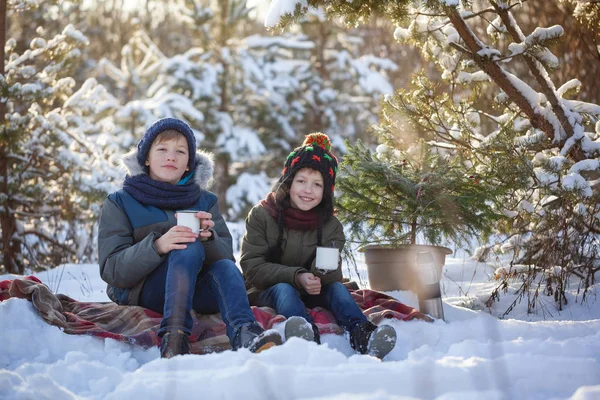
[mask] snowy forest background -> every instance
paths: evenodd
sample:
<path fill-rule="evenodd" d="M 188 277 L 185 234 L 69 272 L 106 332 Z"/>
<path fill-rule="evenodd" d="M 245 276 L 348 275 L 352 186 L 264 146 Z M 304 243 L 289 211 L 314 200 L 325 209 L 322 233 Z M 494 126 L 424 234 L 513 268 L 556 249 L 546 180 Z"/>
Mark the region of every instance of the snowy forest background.
<path fill-rule="evenodd" d="M 194 130 L 200 145 L 216 154 L 214 186 L 230 226 L 242 221 L 250 207 L 264 197 L 281 170 L 282 159 L 311 131 L 327 132 L 342 161 L 348 144 L 360 140 L 393 164 L 390 143 L 403 151 L 420 138 L 433 148 L 455 153 L 473 172 L 468 177 L 488 184 L 498 213 L 489 229 L 495 232 L 494 242 L 480 248 L 477 256 L 490 258 L 490 252 L 514 251 L 515 268 L 500 278 L 511 279 L 518 273 L 541 272 L 546 291 L 559 294 L 569 276 L 582 281 L 582 289 L 595 283 L 600 215 L 600 122 L 600 1 L 426 1 L 283 1 L 205 0 L 76 1 L 0 0 L 1 29 L 0 136 L 0 273 L 24 274 L 66 263 L 96 262 L 96 222 L 104 196 L 120 187 L 124 174 L 119 157 L 138 141 L 148 124 L 161 117 L 175 117 L 187 121 Z"/>
<path fill-rule="evenodd" d="M 93 260 L 95 223 L 103 197 L 120 186 L 125 172 L 118 167 L 119 157 L 138 141 L 148 124 L 161 117 L 175 117 L 187 121 L 196 133 L 199 145 L 215 153 L 216 173 L 212 190 L 218 194 L 229 221 L 242 220 L 250 207 L 264 197 L 281 168 L 283 158 L 311 131 L 328 132 L 338 153 L 344 153 L 343 138 L 368 137 L 369 126 L 377 121 L 380 94 L 393 92 L 392 82 L 408 79 L 419 59 L 403 48 L 392 57 L 387 54 L 394 41 L 381 23 L 352 33 L 340 23 L 332 24 L 315 15 L 286 35 L 270 34 L 245 1 L 147 1 L 129 5 L 124 1 L 81 2 L 73 1 L 8 2 L 5 76 L 2 82 L 3 108 L 1 160 L 1 184 L 3 268 L 12 273 L 68 262 Z M 406 72 L 400 74 L 400 60 Z"/>

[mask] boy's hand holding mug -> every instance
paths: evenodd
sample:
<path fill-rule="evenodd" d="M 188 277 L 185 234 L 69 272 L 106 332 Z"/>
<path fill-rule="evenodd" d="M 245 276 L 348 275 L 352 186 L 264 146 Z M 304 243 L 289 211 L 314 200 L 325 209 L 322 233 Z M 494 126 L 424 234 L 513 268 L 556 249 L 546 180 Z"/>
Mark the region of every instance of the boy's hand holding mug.
<path fill-rule="evenodd" d="M 166 254 L 172 250 L 178 250 L 187 248 L 186 243 L 194 242 L 199 236 L 201 241 L 207 241 L 212 235 L 211 229 L 215 226 L 210 213 L 202 211 L 188 210 L 183 210 L 176 213 L 177 225 L 173 227 L 166 233 L 156 240 L 154 244 L 157 252 L 160 255 Z"/>
<path fill-rule="evenodd" d="M 309 272 L 305 273 L 301 273 L 297 274 L 295 280 L 297 285 L 305 289 L 308 294 L 312 295 L 316 295 L 320 294 L 321 288 L 321 282 L 320 278 Z"/>
<path fill-rule="evenodd" d="M 215 224 L 210 213 L 202 211 L 194 213 L 194 217 L 200 221 L 200 231 L 199 235 L 201 241 L 205 241 L 210 239 L 213 234 L 210 230 L 214 227 Z"/>
<path fill-rule="evenodd" d="M 168 253 L 172 250 L 177 250 L 184 249 L 188 246 L 184 243 L 194 242 L 198 237 L 198 232 L 193 232 L 191 228 L 185 226 L 175 225 L 158 239 L 154 243 L 155 249 L 160 256 Z"/>
<path fill-rule="evenodd" d="M 199 234 L 200 240 L 205 241 L 209 239 L 212 235 L 211 229 L 214 227 L 214 221 L 212 221 L 212 215 L 208 212 L 193 210 L 182 210 L 176 212 L 177 224 L 179 226 L 184 226 L 190 228 L 192 232 Z"/>

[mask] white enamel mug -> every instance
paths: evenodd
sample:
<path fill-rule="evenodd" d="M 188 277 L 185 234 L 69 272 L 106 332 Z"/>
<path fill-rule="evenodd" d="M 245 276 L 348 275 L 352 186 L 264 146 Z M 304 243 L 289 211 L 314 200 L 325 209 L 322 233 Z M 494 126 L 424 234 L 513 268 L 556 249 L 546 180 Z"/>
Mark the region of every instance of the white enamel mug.
<path fill-rule="evenodd" d="M 181 211 L 176 211 L 177 215 L 177 226 L 185 226 L 190 228 L 193 233 L 199 233 L 200 229 L 201 219 L 194 217 L 194 214 L 198 212 L 194 210 L 179 210 Z"/>
<path fill-rule="evenodd" d="M 334 247 L 317 247 L 316 254 L 316 263 L 315 265 L 317 269 L 323 271 L 328 272 L 336 270 L 338 268 L 339 258 L 339 249 Z"/>

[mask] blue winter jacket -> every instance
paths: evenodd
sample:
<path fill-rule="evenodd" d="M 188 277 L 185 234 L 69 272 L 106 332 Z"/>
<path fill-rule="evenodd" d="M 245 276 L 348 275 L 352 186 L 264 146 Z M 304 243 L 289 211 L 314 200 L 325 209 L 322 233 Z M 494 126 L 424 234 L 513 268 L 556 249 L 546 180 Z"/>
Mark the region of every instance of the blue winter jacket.
<path fill-rule="evenodd" d="M 119 304 L 128 305 L 138 305 L 139 295 L 147 276 L 165 260 L 167 255 L 158 255 L 153 242 L 176 224 L 175 210 L 168 210 L 142 204 L 122 189 L 109 195 L 104 202 L 99 222 L 98 245 L 100 273 L 102 279 L 108 284 L 107 291 L 109 298 Z M 204 263 L 208 265 L 222 259 L 234 260 L 231 235 L 219 209 L 217 196 L 204 189 L 212 177 L 213 163 L 209 155 L 198 151 L 197 155 L 198 165 L 195 175 L 196 183 L 202 188 L 202 195 L 195 205 L 187 208 L 211 213 L 215 225 L 212 230 L 213 235 L 212 240 L 203 242 L 206 257 Z M 129 170 L 129 175 L 146 172 L 138 165 L 136 151 L 131 151 L 124 159 L 124 163 Z"/>

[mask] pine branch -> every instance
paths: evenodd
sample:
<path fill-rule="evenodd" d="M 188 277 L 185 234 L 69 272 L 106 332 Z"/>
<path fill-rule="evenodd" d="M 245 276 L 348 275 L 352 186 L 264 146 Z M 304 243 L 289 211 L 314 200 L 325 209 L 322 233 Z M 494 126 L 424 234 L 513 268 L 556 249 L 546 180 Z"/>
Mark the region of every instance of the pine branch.
<path fill-rule="evenodd" d="M 535 78 L 544 94 L 550 103 L 553 111 L 559 120 L 567 135 L 567 139 L 574 135 L 574 130 L 572 125 L 569 121 L 567 116 L 557 97 L 553 83 L 542 74 L 542 70 L 547 73 L 543 65 L 531 55 L 526 52 L 523 56 L 528 66 L 530 71 Z M 490 1 L 495 8 L 512 38 L 517 43 L 523 42 L 525 38 L 517 29 L 514 25 L 513 20 L 510 15 L 508 10 L 498 6 L 496 2 Z M 569 153 L 575 160 L 580 161 L 587 158 L 580 147 L 575 148 L 571 148 Z M 554 135 L 549 135 L 548 131 L 544 130 L 550 138 L 554 138 Z M 565 145 L 566 139 L 561 141 L 561 145 Z"/>
<path fill-rule="evenodd" d="M 487 57 L 482 57 L 477 55 L 478 52 L 484 49 L 483 45 L 466 24 L 457 9 L 455 9 L 449 13 L 449 17 L 460 36 L 473 54 L 473 59 L 476 63 L 509 97 L 527 116 L 533 126 L 543 131 L 551 139 L 555 139 L 555 133 L 552 124 L 542 116 L 536 113 L 532 106 L 522 93 L 514 86 L 502 69 L 496 62 Z"/>
<path fill-rule="evenodd" d="M 437 137 L 443 141 L 454 143 L 465 147 L 466 148 L 472 148 L 468 142 L 452 137 L 449 130 L 444 124 L 434 125 L 431 119 L 431 115 L 419 112 L 417 112 L 418 108 L 409 107 L 412 106 L 404 100 L 403 96 L 397 96 L 397 98 L 403 108 L 401 109 L 390 103 L 387 104 L 397 111 L 406 113 L 418 117 L 416 122 L 413 118 L 413 122 L 418 124 L 423 130 L 434 132 Z M 428 98 L 437 106 L 434 96 Z M 439 119 L 439 107 L 434 107 Z M 426 121 L 425 126 L 419 122 L 421 120 Z M 442 133 L 439 128 L 445 130 Z"/>
<path fill-rule="evenodd" d="M 76 255 L 76 250 L 75 250 L 68 246 L 63 243 L 59 242 L 57 239 L 53 238 L 46 234 L 42 232 L 35 230 L 27 230 L 23 232 L 23 236 L 28 235 L 30 234 L 35 235 L 47 242 L 51 243 L 51 244 L 60 248 L 74 255 Z"/>

